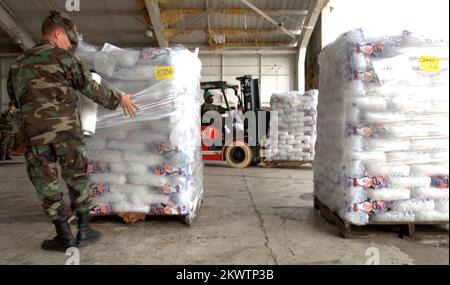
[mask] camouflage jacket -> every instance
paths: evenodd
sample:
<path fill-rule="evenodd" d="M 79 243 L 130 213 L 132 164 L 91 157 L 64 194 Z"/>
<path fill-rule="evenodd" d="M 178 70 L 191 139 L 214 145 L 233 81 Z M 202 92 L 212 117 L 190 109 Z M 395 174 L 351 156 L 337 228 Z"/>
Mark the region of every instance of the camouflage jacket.
<path fill-rule="evenodd" d="M 14 134 L 14 128 L 16 121 L 16 113 L 15 111 L 11 113 L 9 110 L 5 110 L 2 114 L 1 112 L 0 121 L 0 132 L 3 134 Z"/>
<path fill-rule="evenodd" d="M 211 104 L 204 102 L 201 106 L 201 113 L 203 117 L 203 114 L 209 111 L 216 111 L 220 113 L 223 113 L 225 110 L 222 106 Z"/>
<path fill-rule="evenodd" d="M 115 110 L 120 103 L 121 95 L 105 88 L 93 80 L 90 72 L 74 54 L 58 48 L 49 42 L 44 42 L 26 51 L 13 62 L 10 69 L 7 86 L 10 99 L 16 99 L 21 112 L 21 130 L 24 136 L 24 145 L 39 145 L 60 142 L 73 138 L 82 138 L 83 134 L 77 106 L 77 90 L 90 99 L 108 109 Z"/>

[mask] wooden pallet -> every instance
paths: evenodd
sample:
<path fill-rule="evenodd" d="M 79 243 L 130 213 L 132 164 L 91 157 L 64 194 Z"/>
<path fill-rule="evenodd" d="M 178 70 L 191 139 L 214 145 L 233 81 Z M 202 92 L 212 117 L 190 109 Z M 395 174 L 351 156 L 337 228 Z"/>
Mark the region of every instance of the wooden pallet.
<path fill-rule="evenodd" d="M 354 237 L 352 234 L 352 227 L 365 227 L 361 226 L 354 225 L 347 221 L 344 221 L 336 212 L 329 209 L 326 205 L 322 204 L 318 198 L 314 197 L 314 207 L 320 211 L 321 216 L 325 218 L 329 223 L 337 225 L 339 230 L 339 236 L 346 238 L 350 238 Z M 415 233 L 416 226 L 421 225 L 445 225 L 449 222 L 441 221 L 436 221 L 414 222 L 401 222 L 403 221 L 395 222 L 381 222 L 371 221 L 367 224 L 370 226 L 395 226 L 400 228 L 400 236 L 413 236 Z"/>
<path fill-rule="evenodd" d="M 144 221 L 148 218 L 146 217 L 158 216 L 177 217 L 184 218 L 184 215 L 179 216 L 173 215 L 159 215 L 151 214 L 136 212 L 110 212 L 112 213 L 104 214 L 99 214 L 101 215 L 94 214 L 90 215 L 95 219 L 101 219 L 106 217 L 110 218 L 113 217 L 117 217 L 121 219 L 126 224 L 132 224 L 136 223 L 140 221 Z"/>
<path fill-rule="evenodd" d="M 269 161 L 265 160 L 263 165 L 266 167 L 277 167 L 294 168 L 298 168 L 302 167 L 306 165 L 313 165 L 313 161 L 295 161 L 279 160 L 275 160 Z"/>
<path fill-rule="evenodd" d="M 192 226 L 191 225 L 194 219 L 198 213 L 203 202 L 203 197 L 198 203 L 191 215 L 174 215 L 156 214 L 152 214 L 137 212 L 114 212 L 106 214 L 100 215 L 91 214 L 91 217 L 97 218 L 106 217 L 113 217 L 115 216 L 121 218 L 125 224 L 133 224 L 140 221 L 145 221 L 147 217 L 156 217 L 154 216 L 166 217 L 179 218 L 182 222 L 188 226 Z"/>

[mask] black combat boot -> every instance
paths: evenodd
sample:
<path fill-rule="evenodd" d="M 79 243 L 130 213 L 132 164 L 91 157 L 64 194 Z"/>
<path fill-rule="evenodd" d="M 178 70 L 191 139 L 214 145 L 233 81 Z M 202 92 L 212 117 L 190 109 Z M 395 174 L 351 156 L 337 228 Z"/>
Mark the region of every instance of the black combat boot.
<path fill-rule="evenodd" d="M 88 212 L 86 213 L 77 213 L 79 230 L 77 236 L 77 238 L 78 246 L 84 246 L 90 243 L 92 243 L 99 240 L 101 236 L 101 233 L 93 229 L 89 226 L 89 214 Z"/>
<path fill-rule="evenodd" d="M 67 218 L 61 218 L 52 222 L 54 223 L 57 235 L 54 239 L 50 240 L 45 240 L 42 244 L 42 249 L 52 251 L 58 251 L 65 252 L 67 248 L 76 247 L 76 241 L 73 236 L 70 227 L 69 223 Z"/>
<path fill-rule="evenodd" d="M 8 161 L 13 160 L 13 159 L 8 151 L 5 156 L 5 160 L 7 160 Z"/>

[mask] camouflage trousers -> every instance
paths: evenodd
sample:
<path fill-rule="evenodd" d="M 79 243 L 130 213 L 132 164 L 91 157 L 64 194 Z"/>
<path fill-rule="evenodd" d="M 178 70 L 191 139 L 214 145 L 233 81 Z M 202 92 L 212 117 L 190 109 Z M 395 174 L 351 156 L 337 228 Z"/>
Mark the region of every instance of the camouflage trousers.
<path fill-rule="evenodd" d="M 0 150 L 0 157 L 2 157 L 10 152 L 11 150 L 14 146 L 14 134 L 1 133 Z"/>
<path fill-rule="evenodd" d="M 26 165 L 28 176 L 36 191 L 41 202 L 46 215 L 50 220 L 54 220 L 65 217 L 64 210 L 63 193 L 59 187 L 57 162 L 59 163 L 61 171 L 61 175 L 68 188 L 71 202 L 71 207 L 72 211 L 82 213 L 91 210 L 92 196 L 89 186 L 87 167 L 88 163 L 86 145 L 80 140 L 70 140 L 64 142 L 45 145 L 27 146 L 25 153 Z"/>

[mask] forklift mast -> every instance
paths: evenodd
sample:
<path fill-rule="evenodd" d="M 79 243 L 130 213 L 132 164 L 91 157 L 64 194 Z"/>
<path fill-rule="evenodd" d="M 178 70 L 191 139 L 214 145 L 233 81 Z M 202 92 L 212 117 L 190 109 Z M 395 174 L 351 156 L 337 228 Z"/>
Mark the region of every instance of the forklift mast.
<path fill-rule="evenodd" d="M 245 112 L 250 111 L 255 113 L 256 123 L 256 131 L 255 136 L 256 146 L 252 147 L 253 155 L 254 162 L 260 161 L 261 157 L 259 139 L 267 136 L 269 129 L 270 113 L 261 109 L 260 88 L 259 79 L 253 79 L 251 75 L 244 76 L 235 78 L 241 83 L 241 94 L 243 98 L 244 104 L 243 108 Z M 260 117 L 261 111 L 265 112 L 265 116 Z M 245 124 L 245 128 L 249 128 L 247 124 Z M 261 126 L 265 126 L 265 128 L 261 128 Z"/>
<path fill-rule="evenodd" d="M 258 79 L 253 79 L 251 75 L 244 76 L 235 78 L 241 83 L 241 92 L 243 99 L 244 107 L 243 105 L 244 111 L 255 111 L 260 110 L 261 106 L 260 101 L 260 88 Z"/>

